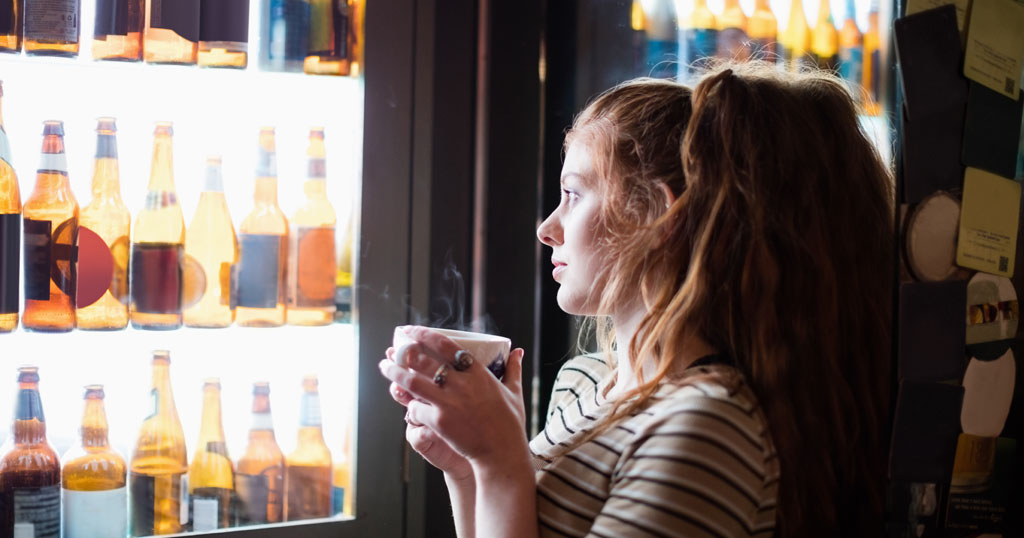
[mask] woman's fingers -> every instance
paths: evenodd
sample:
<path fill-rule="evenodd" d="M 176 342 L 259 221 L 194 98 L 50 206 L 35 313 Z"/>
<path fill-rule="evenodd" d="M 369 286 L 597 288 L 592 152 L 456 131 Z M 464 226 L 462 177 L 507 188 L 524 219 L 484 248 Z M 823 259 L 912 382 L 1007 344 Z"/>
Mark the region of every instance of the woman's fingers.
<path fill-rule="evenodd" d="M 420 344 L 423 351 L 432 355 L 436 360 L 447 363 L 451 363 L 454 359 L 455 353 L 461 349 L 455 342 L 438 332 L 425 327 L 415 326 L 409 326 L 404 328 L 405 333 L 411 338 Z"/>
<path fill-rule="evenodd" d="M 397 402 L 404 406 L 412 399 L 412 396 L 395 383 L 393 381 L 390 385 L 389 391 L 393 399 Z"/>
<path fill-rule="evenodd" d="M 517 394 L 522 394 L 522 362 L 524 355 L 524 350 L 520 348 L 513 349 L 509 356 L 505 374 L 501 382 L 508 388 Z"/>
<path fill-rule="evenodd" d="M 384 376 L 413 397 L 432 402 L 437 402 L 442 396 L 441 392 L 442 388 L 437 385 L 429 378 L 413 370 L 401 366 L 392 361 L 385 359 L 378 363 L 378 367 Z"/>
<path fill-rule="evenodd" d="M 413 399 L 407 407 L 407 422 L 411 424 L 421 425 L 433 430 L 438 430 L 438 408 Z"/>

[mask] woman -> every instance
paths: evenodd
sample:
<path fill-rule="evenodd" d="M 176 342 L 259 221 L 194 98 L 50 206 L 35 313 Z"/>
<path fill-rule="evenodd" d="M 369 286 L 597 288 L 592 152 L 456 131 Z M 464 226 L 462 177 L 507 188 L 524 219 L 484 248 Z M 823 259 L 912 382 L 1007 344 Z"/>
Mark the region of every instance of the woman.
<path fill-rule="evenodd" d="M 603 354 L 578 357 L 565 364 L 556 381 L 545 432 L 527 443 L 520 383 L 522 350 L 514 350 L 505 379 L 498 383 L 479 363 L 432 382 L 439 363 L 453 363 L 459 348 L 441 335 L 419 327 L 406 330 L 418 343 L 400 364 L 385 359 L 380 365 L 395 399 L 407 407 L 407 440 L 430 462 L 445 472 L 459 536 L 869 536 L 880 535 L 888 408 L 892 248 L 892 187 L 890 175 L 857 122 L 855 105 L 840 81 L 824 73 L 787 74 L 762 64 L 744 64 L 709 72 L 692 91 L 673 82 L 645 79 L 625 83 L 601 95 L 581 113 L 567 137 L 560 206 L 538 227 L 538 238 L 551 248 L 560 307 L 568 313 L 596 318 Z"/>

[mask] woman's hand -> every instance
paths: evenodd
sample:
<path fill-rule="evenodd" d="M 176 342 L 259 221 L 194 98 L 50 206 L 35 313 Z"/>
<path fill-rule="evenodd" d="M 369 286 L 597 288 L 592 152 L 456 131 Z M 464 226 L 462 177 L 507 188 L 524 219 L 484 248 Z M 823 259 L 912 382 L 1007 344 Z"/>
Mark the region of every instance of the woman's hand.
<path fill-rule="evenodd" d="M 519 462 L 529 452 L 525 432 L 525 415 L 521 381 L 521 363 L 524 350 L 516 348 L 510 355 L 504 381 L 497 380 L 481 362 L 475 360 L 466 371 L 457 371 L 449 365 L 444 385 L 434 384 L 433 378 L 442 364 L 451 365 L 460 347 L 442 334 L 420 327 L 408 327 L 405 332 L 417 343 L 411 344 L 397 361 L 383 360 L 379 366 L 384 376 L 393 382 L 392 396 L 398 388 L 407 395 L 398 401 L 407 406 L 407 420 L 410 424 L 423 425 L 431 433 L 415 434 L 421 446 L 433 445 L 442 440 L 464 459 L 480 464 L 501 464 L 510 458 Z M 452 463 L 449 458 L 441 458 L 443 451 L 436 453 L 439 462 Z"/>

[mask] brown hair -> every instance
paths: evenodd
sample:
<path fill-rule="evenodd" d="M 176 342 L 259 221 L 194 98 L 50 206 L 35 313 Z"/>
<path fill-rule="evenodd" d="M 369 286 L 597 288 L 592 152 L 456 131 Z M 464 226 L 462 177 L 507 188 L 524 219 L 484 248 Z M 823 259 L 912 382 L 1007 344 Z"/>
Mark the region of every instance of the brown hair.
<path fill-rule="evenodd" d="M 599 279 L 601 312 L 640 296 L 647 312 L 628 348 L 640 385 L 619 399 L 612 413 L 592 435 L 641 407 L 665 377 L 685 365 L 679 351 L 689 336 L 698 335 L 719 352 L 731 356 L 760 402 L 781 464 L 777 529 L 780 536 L 877 535 L 881 533 L 888 406 L 894 196 L 891 175 L 858 122 L 856 106 L 842 82 L 828 72 L 784 73 L 769 65 L 755 62 L 713 69 L 700 80 L 693 91 L 673 82 L 641 79 L 615 87 L 594 100 L 577 118 L 565 142 L 584 141 L 593 153 L 604 200 L 601 215 L 609 268 Z M 645 380 L 637 357 L 655 357 L 656 375 Z M 607 351 L 613 336 L 606 320 L 598 329 Z M 666 211 L 662 184 L 677 197 Z"/>

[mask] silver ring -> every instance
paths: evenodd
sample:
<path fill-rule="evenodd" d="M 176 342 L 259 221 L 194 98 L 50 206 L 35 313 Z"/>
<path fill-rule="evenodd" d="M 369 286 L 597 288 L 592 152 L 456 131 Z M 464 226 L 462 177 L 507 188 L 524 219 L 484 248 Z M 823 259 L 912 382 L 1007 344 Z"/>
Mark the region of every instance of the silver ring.
<path fill-rule="evenodd" d="M 464 371 L 470 368 L 474 361 L 472 354 L 467 350 L 461 349 L 456 352 L 453 365 L 456 371 Z"/>
<path fill-rule="evenodd" d="M 442 364 L 435 372 L 433 378 L 433 382 L 440 387 L 444 386 L 446 382 L 448 366 L 447 364 Z"/>

